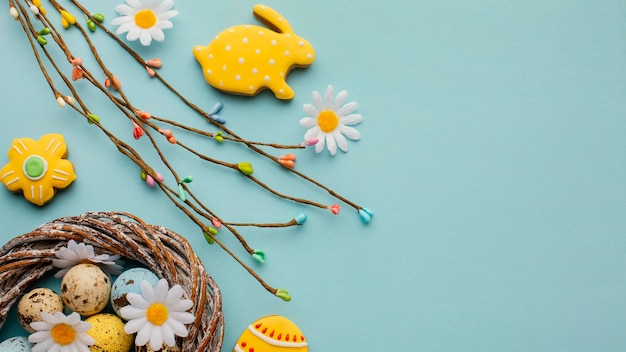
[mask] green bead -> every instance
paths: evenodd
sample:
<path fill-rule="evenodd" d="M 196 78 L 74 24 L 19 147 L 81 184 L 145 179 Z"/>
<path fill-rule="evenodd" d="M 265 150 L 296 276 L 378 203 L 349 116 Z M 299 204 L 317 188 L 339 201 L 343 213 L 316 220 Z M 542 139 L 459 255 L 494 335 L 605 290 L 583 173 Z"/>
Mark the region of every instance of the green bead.
<path fill-rule="evenodd" d="M 147 174 L 145 170 L 141 170 L 140 174 L 140 178 L 144 181 L 146 181 L 147 177 Z"/>
<path fill-rule="evenodd" d="M 291 297 L 287 290 L 278 288 L 280 289 L 277 289 L 276 296 L 282 299 L 287 302 L 291 300 Z"/>
<path fill-rule="evenodd" d="M 211 235 L 210 236 L 207 232 L 203 232 L 203 235 L 206 241 L 211 245 L 213 245 L 215 242 Z"/>
<path fill-rule="evenodd" d="M 100 122 L 100 118 L 96 115 L 92 114 L 88 114 L 87 116 L 88 118 L 88 122 L 91 124 L 95 123 L 99 123 Z"/>
<path fill-rule="evenodd" d="M 104 23 L 103 22 L 105 18 L 103 14 L 99 13 L 93 15 L 94 20 L 95 20 L 100 23 Z"/>
<path fill-rule="evenodd" d="M 242 162 L 238 164 L 238 166 L 239 170 L 245 175 L 249 176 L 253 174 L 254 171 L 251 163 L 249 162 Z"/>
<path fill-rule="evenodd" d="M 46 27 L 38 31 L 38 34 L 43 35 L 47 35 L 51 33 L 51 30 L 48 28 Z"/>
<path fill-rule="evenodd" d="M 41 45 L 45 45 L 49 42 L 42 36 L 38 36 L 37 38 L 37 42 Z"/>
<path fill-rule="evenodd" d="M 92 32 L 96 32 L 95 31 L 97 27 L 95 23 L 92 20 L 88 19 L 86 21 L 88 29 Z"/>
<path fill-rule="evenodd" d="M 222 131 L 218 131 L 213 137 L 214 139 L 220 143 L 223 141 Z"/>
<path fill-rule="evenodd" d="M 182 183 L 191 183 L 193 180 L 193 176 L 190 175 L 186 177 L 181 180 Z"/>

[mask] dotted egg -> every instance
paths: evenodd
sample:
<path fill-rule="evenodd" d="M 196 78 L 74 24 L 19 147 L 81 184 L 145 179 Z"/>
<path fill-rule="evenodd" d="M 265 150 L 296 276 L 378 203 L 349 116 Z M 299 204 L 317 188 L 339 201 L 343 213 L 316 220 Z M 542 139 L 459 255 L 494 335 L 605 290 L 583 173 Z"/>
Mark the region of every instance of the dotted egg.
<path fill-rule="evenodd" d="M 48 288 L 36 288 L 23 295 L 17 306 L 17 314 L 20 325 L 26 330 L 31 333 L 36 331 L 30 327 L 30 323 L 40 321 L 42 320 L 41 315 L 42 312 L 46 312 L 52 315 L 57 312 L 62 312 L 64 308 L 62 300 L 60 296 L 52 290 Z"/>
<path fill-rule="evenodd" d="M 116 315 L 105 313 L 100 313 L 84 320 L 92 324 L 91 329 L 87 331 L 87 334 L 94 338 L 95 344 L 90 347 L 90 351 L 123 352 L 129 351 L 133 344 L 134 340 L 134 335 L 126 334 L 124 330 L 124 322 Z"/>
<path fill-rule="evenodd" d="M 145 280 L 153 286 L 156 286 L 159 280 L 156 274 L 149 270 L 144 268 L 133 268 L 125 271 L 119 275 L 112 285 L 111 294 L 111 303 L 114 310 L 118 316 L 121 308 L 128 305 L 129 303 L 126 298 L 126 293 L 134 293 L 141 294 L 140 283 Z"/>
<path fill-rule="evenodd" d="M 242 333 L 235 346 L 232 352 L 280 352 L 284 351 L 297 352 L 308 352 L 308 344 L 304 336 L 298 327 L 288 319 L 282 316 L 274 315 L 262 318 L 249 325 L 247 329 Z"/>
<path fill-rule="evenodd" d="M 33 345 L 29 343 L 26 337 L 18 336 L 20 337 L 16 337 L 10 338 L 0 343 L 0 351 L 5 352 L 30 352 Z"/>
<path fill-rule="evenodd" d="M 78 264 L 70 269 L 63 278 L 61 284 L 61 294 L 63 302 L 67 308 L 84 316 L 89 316 L 98 313 L 104 309 L 109 301 L 111 289 L 111 283 L 109 278 L 98 266 L 90 264 Z"/>

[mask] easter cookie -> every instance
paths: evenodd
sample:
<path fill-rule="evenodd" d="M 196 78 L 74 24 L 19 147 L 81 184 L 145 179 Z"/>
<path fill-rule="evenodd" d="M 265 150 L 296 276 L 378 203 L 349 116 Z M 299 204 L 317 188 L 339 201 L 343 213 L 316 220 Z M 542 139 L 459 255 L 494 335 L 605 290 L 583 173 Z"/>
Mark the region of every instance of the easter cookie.
<path fill-rule="evenodd" d="M 15 192 L 21 190 L 25 198 L 32 203 L 42 206 L 54 197 L 55 189 L 62 189 L 68 187 L 76 178 L 72 163 L 64 158 L 67 156 L 67 148 L 62 134 L 46 134 L 37 141 L 29 138 L 20 138 L 14 139 L 8 152 L 9 161 L 0 171 L 0 180 L 8 190 Z"/>
<path fill-rule="evenodd" d="M 250 351 L 267 352 L 277 352 L 281 351 L 304 352 L 308 351 L 308 345 L 304 336 L 298 327 L 288 319 L 282 316 L 276 315 L 272 315 L 260 319 L 249 325 L 239 338 L 232 352 L 246 352 Z"/>
<path fill-rule="evenodd" d="M 194 56 L 201 65 L 205 79 L 212 86 L 220 90 L 230 93 L 244 95 L 254 95 L 266 88 L 271 90 L 278 99 L 290 100 L 295 96 L 294 91 L 286 82 L 286 77 L 290 70 L 296 67 L 307 67 L 313 63 L 315 55 L 312 45 L 306 40 L 295 34 L 290 24 L 276 11 L 266 5 L 255 5 L 252 12 L 258 20 L 268 26 L 268 28 L 254 25 L 240 25 L 229 28 L 217 35 L 208 46 L 194 46 L 193 51 Z"/>
<path fill-rule="evenodd" d="M 36 332 L 30 325 L 30 323 L 42 320 L 41 313 L 45 312 L 53 315 L 57 312 L 63 312 L 64 308 L 62 300 L 60 296 L 52 290 L 48 288 L 36 288 L 23 295 L 18 304 L 17 309 L 18 320 L 21 326 L 30 333 Z"/>

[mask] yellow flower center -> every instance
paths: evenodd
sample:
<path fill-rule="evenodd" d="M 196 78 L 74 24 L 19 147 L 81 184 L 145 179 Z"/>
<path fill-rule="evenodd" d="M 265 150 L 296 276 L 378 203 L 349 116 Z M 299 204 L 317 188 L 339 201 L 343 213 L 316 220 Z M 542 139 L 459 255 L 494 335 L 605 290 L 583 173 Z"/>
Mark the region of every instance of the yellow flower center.
<path fill-rule="evenodd" d="M 153 10 L 149 9 L 144 9 L 139 11 L 135 14 L 134 21 L 137 26 L 143 29 L 147 29 L 153 27 L 157 23 L 157 19 L 156 15 Z"/>
<path fill-rule="evenodd" d="M 325 110 L 320 112 L 317 118 L 318 125 L 323 132 L 330 132 L 334 131 L 337 126 L 339 122 L 339 118 L 333 110 Z"/>
<path fill-rule="evenodd" d="M 50 333 L 54 341 L 60 345 L 64 346 L 70 344 L 75 340 L 76 336 L 76 331 L 70 326 L 66 324 L 57 324 L 51 329 Z"/>
<path fill-rule="evenodd" d="M 156 303 L 149 306 L 146 313 L 146 317 L 149 322 L 155 325 L 161 325 L 165 323 L 168 317 L 168 311 L 167 307 L 163 304 L 159 303 Z"/>

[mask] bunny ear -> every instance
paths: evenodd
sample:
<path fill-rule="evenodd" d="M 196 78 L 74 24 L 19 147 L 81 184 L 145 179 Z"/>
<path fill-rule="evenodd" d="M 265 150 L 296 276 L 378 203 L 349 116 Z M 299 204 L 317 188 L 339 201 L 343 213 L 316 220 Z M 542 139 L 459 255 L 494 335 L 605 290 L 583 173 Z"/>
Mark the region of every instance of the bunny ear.
<path fill-rule="evenodd" d="M 260 4 L 254 5 L 253 12 L 254 16 L 261 22 L 263 23 L 271 29 L 279 33 L 293 33 L 292 27 L 287 20 L 283 17 L 276 11 L 268 6 Z"/>

